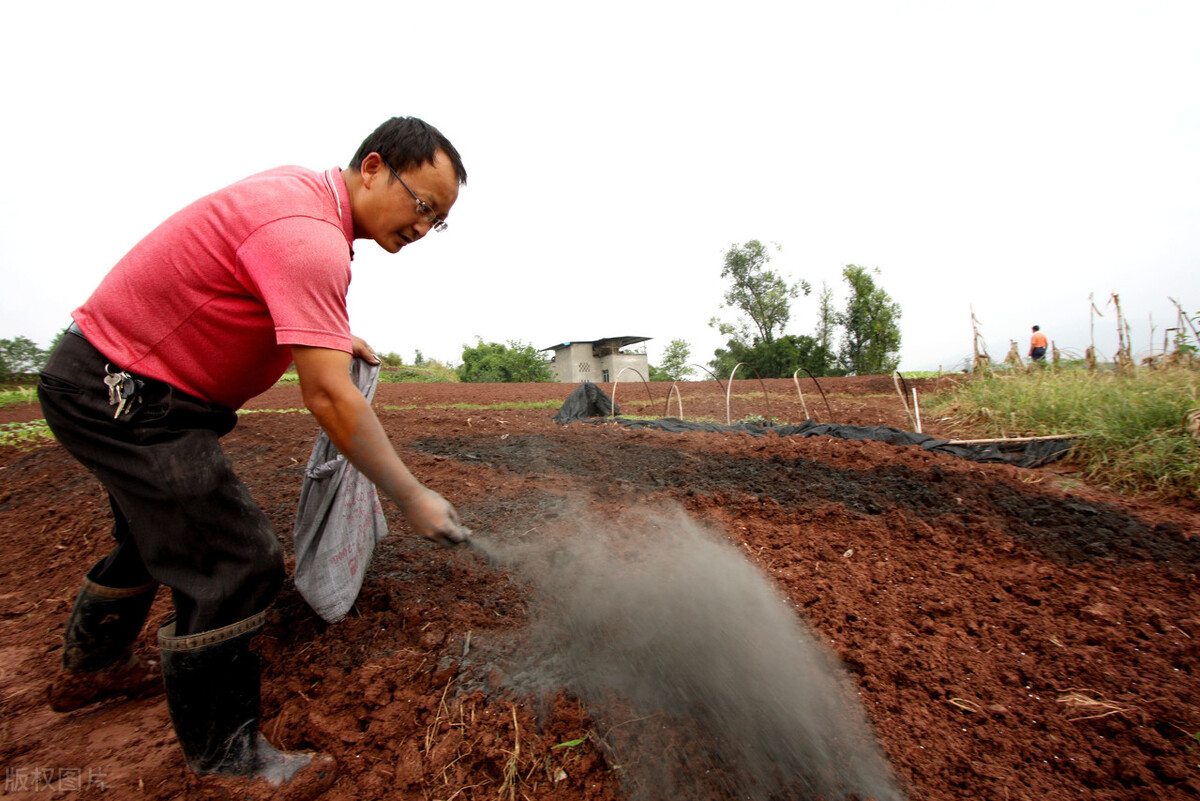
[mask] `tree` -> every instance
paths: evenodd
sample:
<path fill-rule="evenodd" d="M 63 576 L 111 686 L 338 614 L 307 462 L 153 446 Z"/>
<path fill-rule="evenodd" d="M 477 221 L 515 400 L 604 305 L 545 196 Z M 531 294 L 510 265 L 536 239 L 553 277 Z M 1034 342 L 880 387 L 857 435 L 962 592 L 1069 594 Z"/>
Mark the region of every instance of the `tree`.
<path fill-rule="evenodd" d="M 695 370 L 687 364 L 690 358 L 690 344 L 684 340 L 677 339 L 670 342 L 664 352 L 660 367 L 651 369 L 651 380 L 675 381 L 682 380 Z"/>
<path fill-rule="evenodd" d="M 807 295 L 812 291 L 809 283 L 803 280 L 790 284 L 773 271 L 766 269 L 770 256 L 763 244 L 756 239 L 741 245 L 732 245 L 726 254 L 721 277 L 731 279 L 731 284 L 724 294 L 724 306 L 736 309 L 749 320 L 750 326 L 744 320 L 737 326 L 711 319 L 709 324 L 744 344 L 754 342 L 771 343 L 782 333 L 790 318 L 790 301 L 802 293 Z"/>
<path fill-rule="evenodd" d="M 817 327 L 815 337 L 820 347 L 832 354 L 834 346 L 834 330 L 837 325 L 837 314 L 833 301 L 833 293 L 828 284 L 823 282 L 819 300 Z"/>
<path fill-rule="evenodd" d="M 784 335 L 769 343 L 757 343 L 750 345 L 731 339 L 725 349 L 718 349 L 709 365 L 715 374 L 723 378 L 728 376 L 739 362 L 753 367 L 759 377 L 766 378 L 790 378 L 801 367 L 818 376 L 829 374 L 816 338 L 805 335 Z M 743 377 L 751 377 L 754 373 L 738 373 Z"/>
<path fill-rule="evenodd" d="M 812 350 L 804 354 L 803 367 L 814 376 L 841 375 L 845 372 L 838 367 L 838 361 L 834 346 L 834 337 L 838 322 L 838 316 L 835 308 L 832 289 L 823 282 L 819 299 L 817 323 L 814 333 Z"/>
<path fill-rule="evenodd" d="M 842 273 L 850 288 L 850 295 L 844 312 L 837 314 L 837 321 L 844 329 L 841 347 L 838 358 L 843 369 L 853 375 L 869 375 L 893 372 L 898 364 L 901 339 L 898 321 L 901 316 L 901 309 L 882 288 L 876 286 L 874 276 L 880 274 L 877 268 L 868 269 L 854 265 L 847 265 Z"/>
<path fill-rule="evenodd" d="M 0 339 L 0 380 L 7 380 L 20 376 L 30 375 L 39 371 L 44 364 L 49 354 L 41 349 L 31 340 L 23 336 L 19 336 L 13 339 Z"/>
<path fill-rule="evenodd" d="M 531 345 L 510 341 L 507 346 L 496 343 L 485 343 L 478 336 L 475 348 L 464 345 L 461 364 L 457 371 L 460 380 L 464 382 L 483 383 L 516 383 L 553 381 L 553 375 L 548 358 Z"/>

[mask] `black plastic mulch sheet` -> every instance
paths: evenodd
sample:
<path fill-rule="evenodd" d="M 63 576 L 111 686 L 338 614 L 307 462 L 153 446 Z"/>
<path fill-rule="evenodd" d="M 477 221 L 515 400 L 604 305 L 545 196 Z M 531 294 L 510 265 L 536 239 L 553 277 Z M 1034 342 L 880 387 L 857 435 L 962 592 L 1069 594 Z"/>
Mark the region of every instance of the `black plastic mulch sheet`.
<path fill-rule="evenodd" d="M 648 428 L 679 433 L 696 431 L 707 432 L 743 432 L 755 436 L 763 436 L 769 433 L 782 437 L 793 436 L 811 437 L 826 436 L 849 440 L 873 440 L 899 445 L 916 445 L 930 451 L 943 453 L 978 462 L 1005 463 L 1023 467 L 1039 467 L 1058 459 L 1072 447 L 1074 440 L 1064 439 L 1017 443 L 953 445 L 925 434 L 905 431 L 887 426 L 863 426 L 821 423 L 810 420 L 798 425 L 778 425 L 747 423 L 727 425 L 687 421 L 676 418 L 661 418 L 657 420 L 635 420 L 611 416 L 620 414 L 606 394 L 594 384 L 585 381 L 572 392 L 553 419 L 562 424 L 580 421 L 592 423 L 615 422 L 632 429 Z"/>

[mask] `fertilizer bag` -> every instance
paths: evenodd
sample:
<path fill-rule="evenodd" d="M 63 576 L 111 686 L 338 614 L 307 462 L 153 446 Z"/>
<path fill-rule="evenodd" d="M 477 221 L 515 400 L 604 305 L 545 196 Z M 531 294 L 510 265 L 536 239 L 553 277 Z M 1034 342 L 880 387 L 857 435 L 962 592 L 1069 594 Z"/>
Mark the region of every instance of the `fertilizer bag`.
<path fill-rule="evenodd" d="M 328 622 L 337 622 L 346 615 L 356 599 L 376 544 L 387 535 L 387 526 L 375 486 L 357 471 L 340 453 L 322 429 L 318 436 L 308 463 L 299 502 L 294 533 L 296 587 L 312 609 Z M 351 378 L 370 404 L 375 393 L 380 367 L 355 358 L 351 370 Z"/>

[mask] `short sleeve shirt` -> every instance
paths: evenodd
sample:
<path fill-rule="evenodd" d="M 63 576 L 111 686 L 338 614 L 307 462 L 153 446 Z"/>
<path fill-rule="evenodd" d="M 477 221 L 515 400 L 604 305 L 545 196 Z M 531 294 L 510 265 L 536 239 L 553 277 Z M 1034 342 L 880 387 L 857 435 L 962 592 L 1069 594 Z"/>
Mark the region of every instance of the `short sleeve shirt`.
<path fill-rule="evenodd" d="M 290 345 L 312 346 L 352 352 L 346 297 L 351 277 L 353 229 L 348 194 L 340 169 L 320 173 L 298 167 L 284 167 L 255 175 L 198 200 L 163 222 L 115 265 L 88 300 L 72 314 L 86 338 L 116 366 L 170 384 L 206 400 L 235 409 L 276 382 L 292 361 Z"/>

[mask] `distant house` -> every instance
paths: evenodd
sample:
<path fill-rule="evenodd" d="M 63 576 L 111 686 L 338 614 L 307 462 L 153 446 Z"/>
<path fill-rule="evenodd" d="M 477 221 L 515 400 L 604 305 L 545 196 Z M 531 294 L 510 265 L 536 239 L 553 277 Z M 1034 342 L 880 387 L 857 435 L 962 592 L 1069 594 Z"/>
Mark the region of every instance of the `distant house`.
<path fill-rule="evenodd" d="M 633 369 L 643 378 L 649 381 L 648 362 L 646 353 L 626 353 L 621 350 L 633 344 L 649 341 L 649 337 L 621 336 L 589 341 L 568 341 L 541 350 L 555 352 L 550 363 L 559 382 L 579 383 L 584 381 L 605 382 L 615 381 L 623 368 L 633 368 L 622 376 L 620 380 L 636 380 L 637 376 L 632 374 Z"/>

